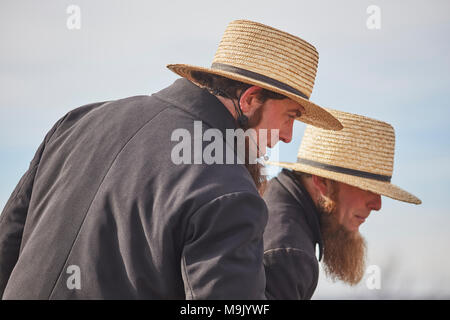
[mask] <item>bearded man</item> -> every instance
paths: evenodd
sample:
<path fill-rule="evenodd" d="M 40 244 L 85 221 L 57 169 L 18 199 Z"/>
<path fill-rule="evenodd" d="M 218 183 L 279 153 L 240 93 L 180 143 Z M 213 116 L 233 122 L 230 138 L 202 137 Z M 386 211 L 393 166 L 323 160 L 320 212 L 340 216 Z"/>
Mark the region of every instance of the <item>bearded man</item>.
<path fill-rule="evenodd" d="M 268 222 L 264 235 L 264 262 L 266 274 L 266 294 L 269 299 L 311 299 L 317 285 L 319 272 L 318 260 L 322 262 L 327 276 L 351 285 L 357 284 L 363 277 L 365 270 L 366 242 L 359 232 L 359 227 L 368 217 L 372 211 L 381 210 L 381 194 L 397 200 L 417 204 L 422 203 L 417 197 L 390 183 L 393 170 L 395 135 L 392 126 L 384 122 L 353 114 L 333 110 L 329 111 L 343 124 L 344 129 L 340 131 L 329 131 L 307 126 L 300 146 L 296 163 L 274 162 L 273 164 L 284 168 L 278 176 L 270 181 L 264 196 L 269 212 Z M 314 251 L 318 246 L 319 252 Z"/>
<path fill-rule="evenodd" d="M 7 299 L 265 299 L 265 284 L 262 237 L 267 218 L 267 208 L 257 189 L 260 184 L 258 169 L 249 171 L 243 163 L 204 163 L 194 147 L 194 163 L 175 163 L 171 157 L 174 146 L 173 133 L 181 130 L 195 137 L 195 123 L 201 122 L 203 127 L 225 135 L 226 131 L 252 126 L 257 129 L 277 129 L 280 141 L 291 141 L 293 123 L 295 119 L 330 129 L 342 129 L 340 122 L 323 109 L 308 100 L 314 83 L 318 56 L 314 47 L 300 38 L 255 22 L 240 20 L 229 23 L 210 69 L 180 64 L 167 66 L 183 78 L 168 87 L 150 96 L 129 97 L 115 101 L 95 103 L 73 110 L 55 124 L 45 138 L 26 172 L 6 204 L 0 219 L 0 295 Z M 202 147 L 203 141 L 189 141 Z"/>

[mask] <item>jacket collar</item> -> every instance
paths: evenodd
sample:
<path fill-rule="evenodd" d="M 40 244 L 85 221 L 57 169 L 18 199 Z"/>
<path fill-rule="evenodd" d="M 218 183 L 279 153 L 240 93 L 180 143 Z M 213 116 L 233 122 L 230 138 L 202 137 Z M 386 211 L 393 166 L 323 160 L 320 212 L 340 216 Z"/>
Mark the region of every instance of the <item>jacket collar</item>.
<path fill-rule="evenodd" d="M 152 95 L 160 99 L 165 101 L 191 114 L 196 118 L 202 121 L 211 127 L 221 130 L 225 137 L 226 129 L 237 129 L 236 121 L 226 107 L 213 95 L 206 90 L 201 88 L 184 78 L 182 78 L 177 80 L 170 86 Z"/>
<path fill-rule="evenodd" d="M 315 205 L 309 194 L 302 184 L 294 174 L 290 171 L 284 168 L 277 177 L 278 181 L 283 185 L 296 200 L 300 206 L 309 226 L 312 231 L 314 239 L 312 240 L 319 245 L 319 262 L 322 258 L 323 252 L 323 245 L 320 228 L 320 212 L 317 210 Z"/>

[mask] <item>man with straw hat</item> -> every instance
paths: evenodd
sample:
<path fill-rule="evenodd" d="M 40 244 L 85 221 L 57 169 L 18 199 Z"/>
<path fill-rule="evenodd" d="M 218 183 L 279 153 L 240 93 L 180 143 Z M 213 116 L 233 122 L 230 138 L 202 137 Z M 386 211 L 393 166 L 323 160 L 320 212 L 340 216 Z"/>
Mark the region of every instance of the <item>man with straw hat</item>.
<path fill-rule="evenodd" d="M 334 279 L 353 285 L 360 281 L 365 271 L 365 242 L 358 230 L 359 226 L 364 223 L 372 210 L 378 211 L 381 207 L 381 195 L 402 201 L 417 204 L 422 203 L 418 198 L 391 183 L 393 170 L 395 137 L 393 127 L 387 123 L 362 116 L 339 111 L 330 111 L 343 125 L 344 129 L 340 131 L 333 131 L 307 126 L 300 146 L 296 163 L 278 162 L 270 163 L 284 168 L 278 176 L 270 181 L 264 197 L 269 210 L 269 219 L 264 235 L 266 282 L 266 294 L 269 299 L 310 299 L 316 288 L 319 271 L 315 248 L 319 246 L 318 261 L 322 259 L 327 275 Z"/>
<path fill-rule="evenodd" d="M 168 65 L 169 69 L 183 77 L 156 94 L 91 104 L 74 110 L 58 121 L 45 138 L 26 172 L 7 203 L 0 218 L 0 295 L 7 299 L 226 299 L 259 299 L 265 296 L 265 279 L 263 263 L 263 231 L 267 221 L 267 208 L 257 189 L 260 183 L 259 168 L 249 163 L 227 163 L 221 157 L 214 163 L 202 161 L 202 147 L 207 144 L 201 134 L 204 128 L 221 143 L 227 132 L 239 128 L 276 129 L 279 137 L 257 147 L 262 151 L 280 140 L 290 142 L 294 119 L 327 129 L 338 130 L 343 127 L 332 115 L 309 100 L 316 74 L 318 55 L 314 47 L 300 38 L 255 22 L 239 20 L 229 23 L 210 68 L 181 65 Z M 221 144 L 226 151 L 235 151 L 227 144 Z M 175 151 L 182 142 L 184 153 Z M 194 162 L 184 161 L 191 159 L 192 144 Z M 189 136 L 188 141 L 176 139 Z"/>

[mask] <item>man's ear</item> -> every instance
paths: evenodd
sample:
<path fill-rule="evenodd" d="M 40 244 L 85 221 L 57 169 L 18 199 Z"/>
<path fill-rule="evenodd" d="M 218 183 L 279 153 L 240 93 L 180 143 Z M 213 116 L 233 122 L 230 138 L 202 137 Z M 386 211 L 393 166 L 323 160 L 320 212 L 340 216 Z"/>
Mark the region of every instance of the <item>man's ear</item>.
<path fill-rule="evenodd" d="M 313 184 L 320 194 L 324 196 L 327 196 L 328 192 L 328 188 L 326 179 L 315 175 L 312 175 L 312 180 Z"/>
<path fill-rule="evenodd" d="M 263 105 L 259 99 L 259 96 L 262 90 L 262 88 L 257 86 L 253 86 L 249 88 L 241 95 L 240 100 L 240 105 L 242 110 L 245 115 L 250 116 L 260 107 Z"/>

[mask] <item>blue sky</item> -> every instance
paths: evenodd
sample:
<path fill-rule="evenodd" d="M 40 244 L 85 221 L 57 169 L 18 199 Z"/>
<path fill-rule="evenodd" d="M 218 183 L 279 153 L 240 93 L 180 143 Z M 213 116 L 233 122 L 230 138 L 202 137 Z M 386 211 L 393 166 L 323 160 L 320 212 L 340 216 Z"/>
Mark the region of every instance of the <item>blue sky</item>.
<path fill-rule="evenodd" d="M 56 121 L 71 109 L 89 103 L 154 92 L 172 83 L 177 77 L 164 67 L 169 63 L 184 63 L 209 66 L 226 25 L 234 19 L 248 19 L 267 24 L 301 37 L 315 45 L 319 53 L 319 67 L 311 100 L 325 107 L 361 114 L 391 123 L 396 131 L 396 149 L 393 182 L 421 198 L 423 203 L 420 207 L 383 198 L 383 210 L 372 215 L 361 229 L 367 240 L 369 249 L 369 264 L 380 265 L 384 281 L 381 290 L 368 290 L 364 283 L 354 288 L 327 281 L 323 274 L 314 298 L 395 297 L 450 297 L 450 260 L 446 255 L 450 248 L 450 214 L 446 200 L 450 190 L 450 110 L 447 96 L 450 83 L 450 16 L 450 1 L 331 1 L 232 1 L 213 3 L 209 1 L 102 1 L 45 1 L 3 0 L 0 5 L 0 162 L 0 208 L 4 205 L 46 133 Z M 280 158 L 284 161 L 295 161 L 304 128 L 304 124 L 296 123 L 294 130 L 294 139 L 290 145 L 280 145 Z M 81 8 L 81 30 L 68 30 L 66 9 L 73 3 Z M 381 30 L 369 30 L 366 26 L 368 5 L 377 5 L 381 10 Z"/>

